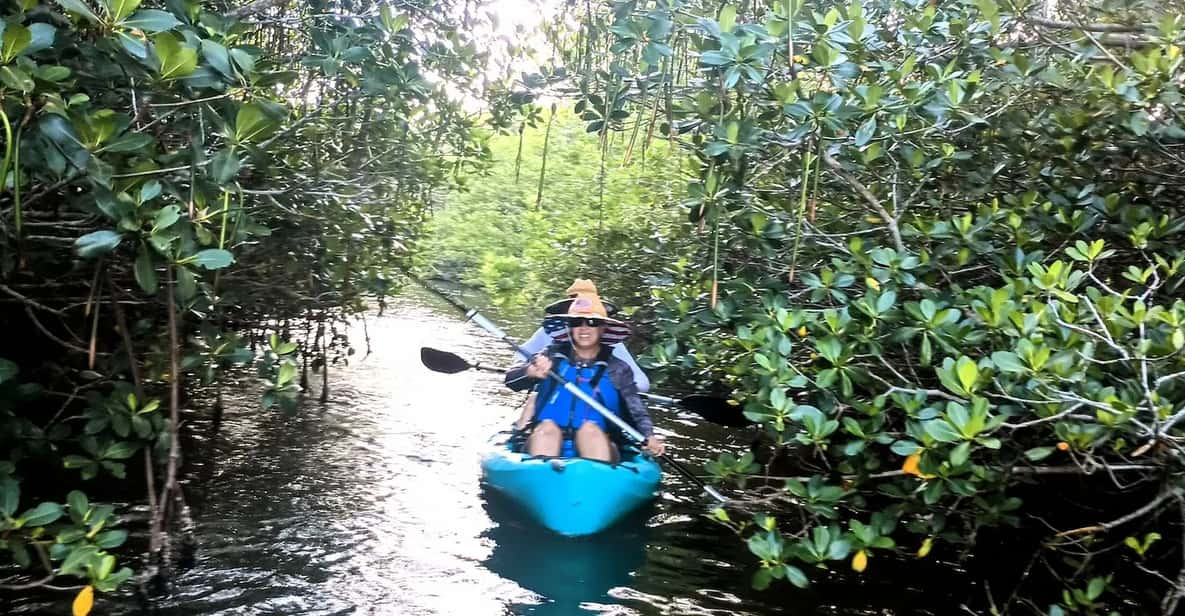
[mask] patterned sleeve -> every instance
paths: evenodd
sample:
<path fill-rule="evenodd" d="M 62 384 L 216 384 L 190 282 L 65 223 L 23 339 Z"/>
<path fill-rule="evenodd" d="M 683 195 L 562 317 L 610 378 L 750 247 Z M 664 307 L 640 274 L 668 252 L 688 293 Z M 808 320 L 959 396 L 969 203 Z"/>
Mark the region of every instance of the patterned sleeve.
<path fill-rule="evenodd" d="M 553 342 L 552 338 L 545 331 L 542 327 L 539 327 L 529 339 L 521 344 L 520 348 L 530 356 L 546 350 Z M 519 362 L 525 361 L 523 357 L 517 351 L 513 353 L 512 361 Z"/>
<path fill-rule="evenodd" d="M 645 392 L 649 391 L 650 385 L 650 381 L 648 377 L 638 365 L 630 352 L 622 342 L 613 346 L 613 355 L 623 360 L 630 368 L 632 372 L 632 377 L 636 385 L 639 392 Z"/>
<path fill-rule="evenodd" d="M 649 438 L 653 433 L 653 424 L 648 412 L 639 395 L 632 371 L 626 363 L 614 357 L 609 362 L 608 373 L 612 383 L 617 390 L 624 406 L 627 411 L 630 422 L 644 437 Z"/>

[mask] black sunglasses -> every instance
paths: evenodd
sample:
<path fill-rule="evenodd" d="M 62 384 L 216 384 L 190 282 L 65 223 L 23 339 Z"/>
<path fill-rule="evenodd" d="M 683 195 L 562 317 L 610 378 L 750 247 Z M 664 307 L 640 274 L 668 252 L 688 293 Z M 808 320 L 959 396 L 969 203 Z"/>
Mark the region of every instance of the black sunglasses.
<path fill-rule="evenodd" d="M 581 317 L 579 318 L 569 318 L 568 323 L 569 327 L 578 327 L 584 325 L 591 327 L 600 327 L 604 325 L 605 319 L 586 317 Z"/>

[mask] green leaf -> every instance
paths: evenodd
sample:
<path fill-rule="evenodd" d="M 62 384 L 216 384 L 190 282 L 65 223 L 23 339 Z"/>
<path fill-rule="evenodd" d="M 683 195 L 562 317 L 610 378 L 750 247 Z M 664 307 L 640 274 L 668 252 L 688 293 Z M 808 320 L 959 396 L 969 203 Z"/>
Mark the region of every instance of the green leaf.
<path fill-rule="evenodd" d="M 49 24 L 45 23 L 36 23 L 29 26 L 29 30 L 31 34 L 31 40 L 29 44 L 20 54 L 28 56 L 49 48 L 53 46 L 56 34 L 56 28 Z"/>
<path fill-rule="evenodd" d="M 65 80 L 71 76 L 71 70 L 63 66 L 49 66 L 39 67 L 34 77 L 46 81 L 57 83 Z"/>
<path fill-rule="evenodd" d="M 971 443 L 970 441 L 966 441 L 957 446 L 951 451 L 950 458 L 951 465 L 957 467 L 963 465 L 969 459 Z"/>
<path fill-rule="evenodd" d="M 102 458 L 106 460 L 120 460 L 130 458 L 139 448 L 138 444 L 124 441 L 120 441 L 112 444 L 103 452 Z"/>
<path fill-rule="evenodd" d="M 214 69 L 227 78 L 233 78 L 234 74 L 231 65 L 229 53 L 225 47 L 218 43 L 208 39 L 202 39 L 202 54 Z"/>
<path fill-rule="evenodd" d="M 1103 578 L 1096 577 L 1089 582 L 1087 590 L 1087 598 L 1092 602 L 1101 597 L 1106 587 L 1106 580 Z"/>
<path fill-rule="evenodd" d="M 158 278 L 155 269 L 155 264 L 153 260 L 151 252 L 145 244 L 141 243 L 141 248 L 135 261 L 134 268 L 134 272 L 135 278 L 141 289 L 147 294 L 152 295 L 156 293 L 158 286 Z"/>
<path fill-rule="evenodd" d="M 87 258 L 95 258 L 109 253 L 115 250 L 122 240 L 122 236 L 117 232 L 110 230 L 100 230 L 85 235 L 75 240 L 75 248 L 80 257 Z"/>
<path fill-rule="evenodd" d="M 918 452 L 921 450 L 920 445 L 915 442 L 906 440 L 900 440 L 893 442 L 890 448 L 893 453 L 903 456 L 908 456 Z"/>
<path fill-rule="evenodd" d="M 186 264 L 192 263 L 208 270 L 216 270 L 226 268 L 235 261 L 232 253 L 223 249 L 206 249 L 200 251 L 182 261 Z"/>
<path fill-rule="evenodd" d="M 732 31 L 734 28 L 736 23 L 737 9 L 735 5 L 731 4 L 727 4 L 720 10 L 718 22 L 722 31 L 726 33 Z"/>
<path fill-rule="evenodd" d="M 126 541 L 128 534 L 127 530 L 117 529 L 100 533 L 96 536 L 94 541 L 100 548 L 107 549 L 112 549 L 121 545 Z"/>
<path fill-rule="evenodd" d="M 60 574 L 65 575 L 81 575 L 85 570 L 86 565 L 90 559 L 98 553 L 98 548 L 90 545 L 81 545 L 74 548 L 64 560 L 59 570 Z"/>
<path fill-rule="evenodd" d="M 128 567 L 122 567 L 120 570 L 106 578 L 95 582 L 95 589 L 101 592 L 113 592 L 125 582 L 132 577 L 133 571 Z"/>
<path fill-rule="evenodd" d="M 143 62 L 147 62 L 149 56 L 147 45 L 141 39 L 134 37 L 120 31 L 118 36 L 121 46 L 129 55 Z"/>
<path fill-rule="evenodd" d="M 966 431 L 970 422 L 970 416 L 966 408 L 962 405 L 951 401 L 947 406 L 946 415 L 948 421 L 952 424 L 954 428 L 962 432 Z"/>
<path fill-rule="evenodd" d="M 211 161 L 210 169 L 214 180 L 217 184 L 222 185 L 228 184 L 235 180 L 241 168 L 242 163 L 238 156 L 229 149 L 218 152 Z"/>
<path fill-rule="evenodd" d="M 998 351 L 991 354 L 991 358 L 994 365 L 1002 372 L 1019 373 L 1027 372 L 1027 368 L 1015 353 L 1006 351 Z"/>
<path fill-rule="evenodd" d="M 5 358 L 0 358 L 0 384 L 1 384 L 15 377 L 19 372 L 19 368 L 17 364 Z"/>
<path fill-rule="evenodd" d="M 809 581 L 805 574 L 797 567 L 790 565 L 784 565 L 783 568 L 784 574 L 786 578 L 790 583 L 799 588 L 805 588 L 809 585 Z"/>
<path fill-rule="evenodd" d="M 875 117 L 871 117 L 858 128 L 855 137 L 855 146 L 862 147 L 871 141 L 877 130 L 877 122 Z"/>
<path fill-rule="evenodd" d="M 956 376 L 956 363 L 954 359 L 948 357 L 943 360 L 942 367 L 936 371 L 940 381 L 948 390 L 958 394 L 963 394 L 967 393 L 960 383 Z"/>
<path fill-rule="evenodd" d="M 1046 458 L 1054 452 L 1054 447 L 1037 447 L 1026 450 L 1024 454 L 1026 458 L 1032 461 L 1039 461 Z"/>
<path fill-rule="evenodd" d="M 36 507 L 26 512 L 20 516 L 25 522 L 25 526 L 44 526 L 54 522 L 63 516 L 64 512 L 62 507 L 59 503 L 43 502 Z"/>
<path fill-rule="evenodd" d="M 90 508 L 89 502 L 85 494 L 77 489 L 67 494 L 67 502 L 70 512 L 71 518 L 77 523 L 82 523 L 83 520 Z"/>
<path fill-rule="evenodd" d="M 829 559 L 834 560 L 840 560 L 846 558 L 850 552 L 851 546 L 847 540 L 841 539 L 835 539 L 829 544 L 827 554 Z"/>
<path fill-rule="evenodd" d="M 112 23 L 116 23 L 120 22 L 133 13 L 141 4 L 141 0 L 103 0 Z"/>
<path fill-rule="evenodd" d="M 197 68 L 197 50 L 181 43 L 173 33 L 163 33 L 153 37 L 154 49 L 160 62 L 159 73 L 163 79 L 168 80 L 180 78 L 192 73 Z"/>
<path fill-rule="evenodd" d="M 944 420 L 938 419 L 924 422 L 923 427 L 926 433 L 938 442 L 951 443 L 963 440 L 962 435 L 958 432 Z"/>
<path fill-rule="evenodd" d="M 196 278 L 194 272 L 190 269 L 186 267 L 179 267 L 176 269 L 177 281 L 177 289 L 178 297 L 183 301 L 188 301 L 196 295 L 197 291 Z"/>
<path fill-rule="evenodd" d="M 32 34 L 29 29 L 19 24 L 9 24 L 5 29 L 0 44 L 0 58 L 5 63 L 11 62 L 28 47 L 32 41 Z"/>
<path fill-rule="evenodd" d="M 14 480 L 10 478 L 6 478 L 0 481 L 0 514 L 8 516 L 12 516 L 15 512 L 19 504 L 20 496 L 20 485 Z"/>
<path fill-rule="evenodd" d="M 139 194 L 139 202 L 142 204 L 146 203 L 154 199 L 162 193 L 162 187 L 160 182 L 154 179 L 155 180 L 150 180 L 142 185 Z M 157 216 L 159 219 L 159 211 Z M 170 206 L 175 208 L 177 206 Z"/>
<path fill-rule="evenodd" d="M 294 362 L 286 361 L 280 366 L 276 381 L 276 385 L 281 388 L 293 381 L 297 373 L 297 368 Z"/>
<path fill-rule="evenodd" d="M 979 371 L 975 362 L 966 356 L 961 356 L 956 363 L 956 369 L 959 382 L 962 386 L 964 391 L 969 392 L 974 391 L 977 382 L 979 378 Z"/>
<path fill-rule="evenodd" d="M 176 205 L 168 205 L 158 211 L 154 217 L 154 224 L 153 222 L 154 231 L 162 231 L 172 226 L 180 218 L 181 214 L 180 208 Z"/>
<path fill-rule="evenodd" d="M 156 34 L 175 29 L 183 24 L 169 12 L 153 9 L 146 9 L 138 12 L 130 18 L 124 21 L 119 25 L 131 29 L 138 29 L 151 34 Z"/>
<path fill-rule="evenodd" d="M 35 82 L 23 71 L 17 68 L 10 66 L 4 66 L 0 68 L 0 81 L 6 86 L 14 90 L 22 92 L 32 92 L 36 86 Z"/>
<path fill-rule="evenodd" d="M 99 17 L 81 0 L 56 0 L 54 1 L 68 12 L 79 15 L 91 22 L 96 24 L 100 22 Z"/>
<path fill-rule="evenodd" d="M 107 578 L 114 569 L 116 563 L 116 559 L 114 555 L 107 554 L 100 557 L 99 564 L 94 570 L 94 578 L 97 580 L 103 580 Z"/>
<path fill-rule="evenodd" d="M 265 137 L 276 129 L 278 125 L 267 113 L 262 105 L 255 103 L 250 103 L 240 107 L 235 119 L 235 138 L 237 142 L 246 143 Z"/>
<path fill-rule="evenodd" d="M 231 57 L 242 73 L 247 74 L 253 73 L 255 69 L 255 58 L 249 53 L 242 49 L 235 48 L 229 51 Z"/>
<path fill-rule="evenodd" d="M 754 574 L 751 583 L 752 587 L 756 590 L 764 590 L 768 588 L 772 581 L 773 577 L 769 569 L 763 568 L 757 570 Z"/>

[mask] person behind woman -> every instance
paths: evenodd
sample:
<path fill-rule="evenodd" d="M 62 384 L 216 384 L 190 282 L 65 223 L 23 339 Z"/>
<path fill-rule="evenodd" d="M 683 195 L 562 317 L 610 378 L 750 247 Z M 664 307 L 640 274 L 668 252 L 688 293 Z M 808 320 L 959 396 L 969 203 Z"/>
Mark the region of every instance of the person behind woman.
<path fill-rule="evenodd" d="M 568 301 L 561 315 L 567 322 L 566 341 L 553 344 L 544 352 L 535 355 L 530 362 L 514 366 L 506 374 L 506 385 L 516 392 L 538 386 L 534 403 L 531 432 L 527 440 L 527 453 L 537 456 L 570 456 L 573 452 L 581 457 L 612 462 L 616 456 L 608 434 L 615 429 L 602 415 L 547 376 L 551 370 L 578 387 L 612 412 L 623 417 L 645 437 L 644 449 L 659 456 L 666 450 L 662 439 L 653 433 L 653 424 L 639 396 L 629 365 L 612 354 L 613 338 L 628 334 L 628 326 L 609 316 L 591 281 L 579 281 L 573 285 L 575 297 Z M 606 335 L 609 331 L 615 332 L 612 338 Z"/>
<path fill-rule="evenodd" d="M 593 294 L 597 293 L 595 285 L 591 281 L 578 279 L 566 290 L 567 299 L 557 301 L 546 307 L 544 311 L 552 317 L 545 319 L 543 325 L 536 330 L 529 339 L 520 346 L 529 356 L 544 351 L 559 338 L 564 340 L 567 333 L 567 324 L 562 317 L 554 316 L 565 311 L 575 295 L 577 289 L 590 290 Z M 640 393 L 648 392 L 650 388 L 650 380 L 637 363 L 635 359 L 623 343 L 617 342 L 610 345 L 614 356 L 624 361 L 631 369 L 636 386 Z M 613 317 L 620 311 L 616 305 L 602 298 L 608 317 Z M 513 361 L 522 361 L 523 357 L 516 353 Z"/>

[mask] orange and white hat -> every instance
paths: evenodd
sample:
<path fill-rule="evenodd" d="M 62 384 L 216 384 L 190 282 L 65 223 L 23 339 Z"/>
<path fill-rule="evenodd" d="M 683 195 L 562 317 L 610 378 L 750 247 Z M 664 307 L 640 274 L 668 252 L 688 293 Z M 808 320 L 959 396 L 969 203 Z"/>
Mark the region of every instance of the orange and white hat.
<path fill-rule="evenodd" d="M 604 344 L 615 344 L 628 338 L 631 332 L 627 324 L 608 315 L 618 312 L 618 307 L 600 298 L 595 285 L 591 280 L 577 279 L 567 290 L 568 298 L 553 303 L 545 308 L 544 330 L 558 341 L 566 341 L 568 337 L 568 320 L 574 318 L 590 318 L 603 320 L 606 326 L 601 339 Z"/>

